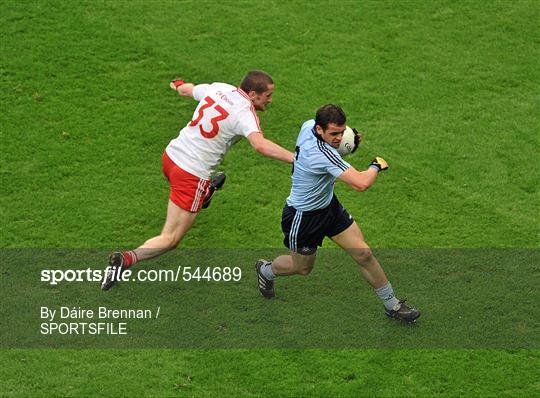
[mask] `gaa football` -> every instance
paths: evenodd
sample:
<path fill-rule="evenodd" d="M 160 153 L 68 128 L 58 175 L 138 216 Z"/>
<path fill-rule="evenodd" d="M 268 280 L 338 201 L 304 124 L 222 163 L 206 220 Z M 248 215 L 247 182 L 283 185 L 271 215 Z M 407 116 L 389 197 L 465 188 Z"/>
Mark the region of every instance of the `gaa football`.
<path fill-rule="evenodd" d="M 340 145 L 337 150 L 342 157 L 346 156 L 354 152 L 356 148 L 361 142 L 356 143 L 355 136 L 359 133 L 355 133 L 351 127 L 346 126 Z"/>

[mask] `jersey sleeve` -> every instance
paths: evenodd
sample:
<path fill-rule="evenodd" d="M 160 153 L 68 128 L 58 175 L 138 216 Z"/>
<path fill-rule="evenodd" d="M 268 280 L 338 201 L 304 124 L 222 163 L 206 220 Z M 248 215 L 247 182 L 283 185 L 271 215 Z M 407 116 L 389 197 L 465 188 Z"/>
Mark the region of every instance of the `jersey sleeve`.
<path fill-rule="evenodd" d="M 236 116 L 235 129 L 236 133 L 246 137 L 252 133 L 261 131 L 258 117 L 254 109 L 246 109 L 248 108 L 239 110 Z"/>
<path fill-rule="evenodd" d="M 200 85 L 196 85 L 193 89 L 193 97 L 195 100 L 200 102 L 206 95 L 210 87 L 210 84 L 198 84 Z"/>
<path fill-rule="evenodd" d="M 337 178 L 346 170 L 351 167 L 350 164 L 343 160 L 337 151 L 325 144 L 318 142 L 315 156 L 313 156 L 313 160 L 312 164 L 313 168 L 321 172 L 328 173 Z"/>

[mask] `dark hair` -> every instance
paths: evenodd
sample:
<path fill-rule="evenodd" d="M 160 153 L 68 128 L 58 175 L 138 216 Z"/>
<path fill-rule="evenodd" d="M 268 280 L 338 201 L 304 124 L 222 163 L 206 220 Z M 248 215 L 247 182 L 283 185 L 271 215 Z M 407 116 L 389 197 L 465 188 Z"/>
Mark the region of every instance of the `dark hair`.
<path fill-rule="evenodd" d="M 248 72 L 241 82 L 240 87 L 244 92 L 248 93 L 254 91 L 259 94 L 266 92 L 269 84 L 273 84 L 273 80 L 271 76 L 267 73 L 263 71 L 259 70 L 254 70 Z"/>
<path fill-rule="evenodd" d="M 329 124 L 333 123 L 340 126 L 346 124 L 346 116 L 343 110 L 339 106 L 332 104 L 326 104 L 319 108 L 317 111 L 315 119 L 315 124 L 321 126 L 322 130 L 326 130 Z"/>

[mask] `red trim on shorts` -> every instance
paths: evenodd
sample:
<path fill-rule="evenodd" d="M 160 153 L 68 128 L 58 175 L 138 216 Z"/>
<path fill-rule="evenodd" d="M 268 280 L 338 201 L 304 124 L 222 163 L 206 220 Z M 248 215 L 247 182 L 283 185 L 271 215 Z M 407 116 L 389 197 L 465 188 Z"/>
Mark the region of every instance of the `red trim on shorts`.
<path fill-rule="evenodd" d="M 187 211 L 194 213 L 198 213 L 201 209 L 203 202 L 209 191 L 210 181 L 198 177 L 184 170 L 173 162 L 165 151 L 162 158 L 163 172 L 170 184 L 170 192 L 169 199 L 179 207 Z"/>

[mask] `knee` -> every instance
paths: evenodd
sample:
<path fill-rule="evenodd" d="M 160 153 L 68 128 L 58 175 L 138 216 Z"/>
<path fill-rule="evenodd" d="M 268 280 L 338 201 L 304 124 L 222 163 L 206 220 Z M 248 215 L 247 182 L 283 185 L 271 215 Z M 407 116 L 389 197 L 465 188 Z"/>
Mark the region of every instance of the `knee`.
<path fill-rule="evenodd" d="M 355 249 L 353 254 L 355 261 L 361 265 L 365 264 L 370 262 L 373 257 L 373 255 L 371 249 L 367 248 L 362 248 L 364 249 Z"/>
<path fill-rule="evenodd" d="M 166 235 L 162 235 L 166 244 L 166 248 L 168 249 L 172 249 L 176 248 L 179 244 L 181 240 L 181 236 L 180 236 L 176 234 L 164 234 Z"/>
<path fill-rule="evenodd" d="M 306 276 L 310 274 L 313 268 L 314 267 L 304 267 L 297 269 L 297 273 L 301 275 Z"/>

